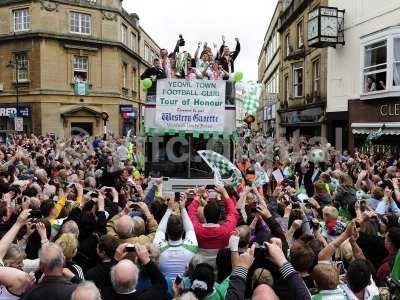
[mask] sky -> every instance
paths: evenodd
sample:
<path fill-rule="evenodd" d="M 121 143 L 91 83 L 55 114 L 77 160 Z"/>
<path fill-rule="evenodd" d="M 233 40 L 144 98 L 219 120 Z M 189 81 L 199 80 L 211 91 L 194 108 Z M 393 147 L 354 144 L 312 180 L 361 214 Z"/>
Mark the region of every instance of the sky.
<path fill-rule="evenodd" d="M 227 43 L 231 50 L 235 48 L 235 37 L 238 37 L 241 43 L 241 51 L 235 63 L 235 71 L 242 71 L 244 75 L 244 80 L 257 80 L 257 67 L 258 59 L 268 25 L 278 0 L 214 0 L 192 1 L 177 0 L 159 1 L 145 1 L 123 0 L 123 7 L 130 13 L 138 13 L 140 20 L 140 25 L 158 44 L 162 48 L 172 51 L 180 33 L 184 37 L 188 51 L 193 55 L 199 41 L 207 41 L 209 45 L 214 42 L 221 46 L 221 35 L 225 34 Z"/>

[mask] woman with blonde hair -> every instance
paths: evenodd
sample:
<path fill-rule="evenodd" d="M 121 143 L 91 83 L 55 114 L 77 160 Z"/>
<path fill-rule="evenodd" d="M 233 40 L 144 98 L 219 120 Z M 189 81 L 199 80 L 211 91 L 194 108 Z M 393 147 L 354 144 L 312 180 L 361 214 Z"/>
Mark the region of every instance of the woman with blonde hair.
<path fill-rule="evenodd" d="M 73 260 L 77 253 L 78 249 L 78 242 L 77 238 L 74 234 L 70 233 L 64 233 L 57 239 L 55 243 L 59 245 L 62 249 L 65 257 L 65 264 L 64 273 L 65 277 L 69 278 L 73 283 L 79 283 L 84 280 L 83 270 L 79 265 L 75 264 Z"/>

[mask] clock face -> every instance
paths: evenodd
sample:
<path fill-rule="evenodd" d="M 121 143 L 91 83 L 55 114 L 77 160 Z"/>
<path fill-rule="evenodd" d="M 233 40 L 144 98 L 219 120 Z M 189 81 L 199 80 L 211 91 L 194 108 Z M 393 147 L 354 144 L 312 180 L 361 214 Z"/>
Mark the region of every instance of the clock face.
<path fill-rule="evenodd" d="M 314 18 L 308 22 L 308 40 L 310 40 L 318 36 L 318 18 Z"/>
<path fill-rule="evenodd" d="M 336 17 L 322 16 L 321 19 L 321 35 L 323 36 L 336 37 L 338 33 L 338 21 Z"/>

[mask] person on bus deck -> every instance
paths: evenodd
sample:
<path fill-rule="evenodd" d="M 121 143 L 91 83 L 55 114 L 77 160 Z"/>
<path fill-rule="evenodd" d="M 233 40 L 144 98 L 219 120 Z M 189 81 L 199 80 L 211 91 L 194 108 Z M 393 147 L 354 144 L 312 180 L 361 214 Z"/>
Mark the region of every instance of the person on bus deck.
<path fill-rule="evenodd" d="M 222 67 L 222 65 L 217 61 L 213 61 L 215 62 L 208 63 L 207 62 L 202 75 L 210 80 L 224 80 L 229 78 L 229 73 L 225 71 Z"/>
<path fill-rule="evenodd" d="M 220 50 L 218 54 L 218 60 L 219 60 L 221 64 L 223 69 L 229 74 L 234 73 L 234 62 L 236 59 L 241 49 L 240 50 L 240 45 L 239 38 L 235 37 L 236 45 L 235 51 L 230 51 L 229 47 L 225 44 L 225 36 L 222 36 L 222 44 L 220 48 Z"/>
<path fill-rule="evenodd" d="M 149 78 L 151 79 L 153 83 L 151 87 L 147 90 L 147 102 L 155 102 L 156 98 L 156 92 L 157 80 L 167 78 L 166 72 L 165 71 L 162 67 L 160 60 L 161 59 L 155 58 L 153 61 L 153 66 L 147 69 L 146 70 L 141 76 L 141 80 L 143 80 Z"/>

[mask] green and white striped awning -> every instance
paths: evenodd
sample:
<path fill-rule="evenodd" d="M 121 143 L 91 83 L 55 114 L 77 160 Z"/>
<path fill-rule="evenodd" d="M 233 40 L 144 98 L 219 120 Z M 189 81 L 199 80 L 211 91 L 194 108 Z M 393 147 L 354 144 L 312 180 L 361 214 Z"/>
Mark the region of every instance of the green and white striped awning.
<path fill-rule="evenodd" d="M 385 135 L 400 135 L 400 122 L 392 122 L 384 123 L 378 122 L 376 123 L 353 123 L 351 124 L 352 132 L 353 134 L 362 135 L 369 135 L 374 132 L 375 132 L 380 129 L 384 124 L 384 129 L 382 129 L 382 134 Z"/>

